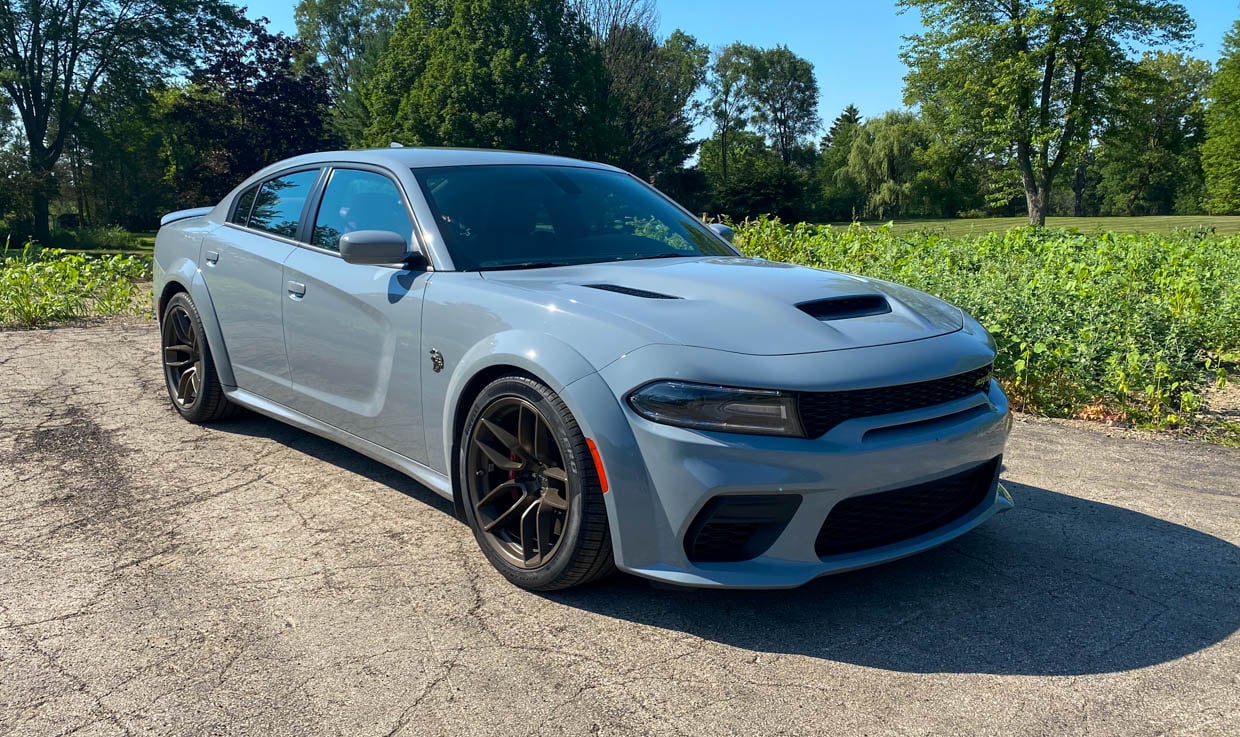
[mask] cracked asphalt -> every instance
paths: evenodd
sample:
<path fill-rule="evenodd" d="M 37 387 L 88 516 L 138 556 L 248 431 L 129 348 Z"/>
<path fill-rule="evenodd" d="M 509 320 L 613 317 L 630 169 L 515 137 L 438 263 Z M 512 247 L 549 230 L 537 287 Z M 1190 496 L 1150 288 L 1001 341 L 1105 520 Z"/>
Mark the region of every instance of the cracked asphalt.
<path fill-rule="evenodd" d="M 1180 441 L 1108 435 L 1046 422 L 1017 422 L 1004 477 L 1020 507 L 945 548 L 895 564 L 818 581 L 794 592 L 670 591 L 621 575 L 584 590 L 542 596 L 515 589 L 494 573 L 448 505 L 406 477 L 329 442 L 254 415 L 210 428 L 187 425 L 168 407 L 158 366 L 157 331 L 151 321 L 129 319 L 39 331 L 0 332 L 0 735 L 811 735 L 1238 735 L 1240 727 L 1240 451 Z"/>

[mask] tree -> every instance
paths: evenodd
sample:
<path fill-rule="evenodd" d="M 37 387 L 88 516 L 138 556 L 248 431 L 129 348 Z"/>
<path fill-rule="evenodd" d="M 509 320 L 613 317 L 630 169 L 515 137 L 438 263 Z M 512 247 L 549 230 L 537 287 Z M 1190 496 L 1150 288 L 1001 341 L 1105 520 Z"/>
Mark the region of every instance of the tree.
<path fill-rule="evenodd" d="M 295 17 L 299 36 L 326 72 L 333 103 L 332 124 L 333 130 L 351 145 L 362 144 L 369 117 L 361 91 L 362 82 L 368 79 L 389 41 L 391 28 L 406 10 L 406 0 L 300 0 L 296 6 Z"/>
<path fill-rule="evenodd" d="M 915 153 L 927 145 L 927 133 L 913 112 L 889 111 L 883 117 L 870 119 L 860 128 L 849 153 L 847 168 L 848 176 L 860 186 L 866 195 L 865 212 L 868 216 L 883 218 L 906 214 L 911 195 L 913 181 L 918 172 Z"/>
<path fill-rule="evenodd" d="M 110 82 L 102 87 L 68 144 L 66 157 L 73 175 L 64 178 L 73 191 L 77 213 L 85 224 L 117 224 L 131 230 L 154 230 L 158 225 L 159 216 L 174 205 L 164 179 L 164 146 L 167 129 L 162 118 L 157 96 L 166 90 L 165 85 L 126 85 Z"/>
<path fill-rule="evenodd" d="M 861 217 L 865 208 L 865 192 L 849 172 L 848 164 L 853 145 L 860 132 L 862 117 L 858 109 L 850 104 L 834 120 L 821 142 L 819 158 L 816 167 L 816 176 L 819 192 L 820 218 L 830 222 L 848 221 Z"/>
<path fill-rule="evenodd" d="M 608 93 L 604 116 L 610 132 L 600 158 L 645 178 L 680 167 L 696 148 L 696 143 L 690 140 L 694 123 L 689 107 L 690 99 L 702 82 L 708 51 L 689 35 L 677 30 L 661 44 L 646 30 L 636 26 L 613 29 L 604 60 Z"/>
<path fill-rule="evenodd" d="M 1145 55 L 1132 73 L 1121 82 L 1114 114 L 1106 123 L 1100 137 L 1098 160 L 1100 179 L 1098 186 L 1102 212 L 1129 215 L 1162 215 L 1199 212 L 1203 182 L 1199 148 L 1204 134 L 1205 89 L 1211 74 L 1210 63 L 1180 54 L 1159 52 Z"/>
<path fill-rule="evenodd" d="M 755 49 L 738 43 L 734 43 L 715 52 L 707 76 L 706 85 L 709 96 L 707 104 L 708 116 L 715 126 L 715 134 L 719 141 L 719 181 L 725 185 L 729 182 L 729 162 L 733 133 L 746 130 L 750 103 L 746 89 L 747 60 Z"/>
<path fill-rule="evenodd" d="M 697 146 L 691 137 L 695 121 L 690 99 L 703 82 L 709 51 L 679 29 L 662 42 L 656 37 L 657 19 L 653 0 L 573 0 L 573 10 L 590 28 L 594 43 L 601 57 L 605 79 L 602 98 L 593 104 L 606 129 L 598 158 L 646 178 L 679 169 Z"/>
<path fill-rule="evenodd" d="M 261 22 L 252 23 L 242 36 L 221 39 L 208 50 L 205 64 L 192 72 L 188 87 L 168 91 L 162 98 L 168 169 L 166 177 L 174 187 L 179 205 L 192 206 L 215 202 L 243 177 L 266 165 L 297 154 L 334 147 L 338 142 L 329 125 L 330 98 L 326 73 L 315 62 L 302 62 L 307 48 L 296 38 L 268 32 Z"/>
<path fill-rule="evenodd" d="M 1211 104 L 1206 115 L 1206 139 L 1201 152 L 1206 188 L 1206 204 L 1208 211 L 1215 214 L 1240 212 L 1240 21 L 1236 21 L 1225 37 L 1222 51 L 1209 92 Z"/>
<path fill-rule="evenodd" d="M 571 7 L 576 14 L 590 29 L 594 37 L 606 43 L 613 29 L 634 27 L 643 29 L 653 34 L 657 31 L 658 15 L 654 0 L 572 0 Z"/>
<path fill-rule="evenodd" d="M 1186 41 L 1195 27 L 1183 5 L 1165 0 L 898 0 L 902 10 L 920 10 L 924 32 L 910 37 L 901 55 L 908 67 L 905 96 L 908 103 L 940 110 L 952 130 L 970 130 L 988 143 L 992 153 L 1011 148 L 1021 177 L 1031 224 L 1044 225 L 1053 184 L 1067 161 L 1087 143 L 1093 126 L 1104 114 L 1116 82 L 1133 66 L 1126 49 L 1134 45 L 1152 46 Z"/>
<path fill-rule="evenodd" d="M 824 150 L 832 146 L 837 137 L 845 130 L 858 125 L 863 121 L 859 110 L 855 105 L 850 103 L 833 121 L 827 132 L 822 139 L 820 148 Z"/>
<path fill-rule="evenodd" d="M 769 213 L 791 222 L 805 219 L 809 215 L 805 200 L 808 182 L 805 173 L 796 168 L 784 165 L 780 157 L 767 145 L 763 136 L 753 131 L 735 131 L 730 136 L 729 157 L 733 171 L 729 179 L 724 181 L 721 176 L 723 147 L 721 138 L 718 134 L 702 143 L 699 153 L 698 167 L 706 177 L 711 189 L 710 213 L 726 215 L 735 220 Z"/>
<path fill-rule="evenodd" d="M 366 138 L 375 145 L 395 141 L 418 145 L 444 145 L 520 149 L 551 153 L 589 156 L 599 148 L 604 122 L 594 106 L 604 82 L 601 61 L 591 42 L 590 30 L 562 0 L 422 0 L 399 21 L 364 93 L 372 118 Z"/>
<path fill-rule="evenodd" d="M 45 241 L 49 238 L 49 198 L 56 188 L 52 173 L 89 105 L 94 101 L 102 83 L 112 77 L 149 78 L 163 75 L 191 58 L 201 39 L 213 37 L 222 27 L 239 22 L 237 10 L 221 0 L 33 0 L 7 4 L 0 12 L 0 83 L 18 112 L 25 135 L 27 162 L 33 186 L 30 191 L 35 238 Z"/>
<path fill-rule="evenodd" d="M 752 123 L 765 134 L 785 164 L 791 163 L 792 153 L 799 142 L 819 128 L 820 122 L 817 112 L 819 89 L 811 63 L 791 52 L 787 47 L 780 45 L 774 48 L 751 51 L 749 55 L 749 68 L 745 76 L 746 92 L 752 104 Z"/>

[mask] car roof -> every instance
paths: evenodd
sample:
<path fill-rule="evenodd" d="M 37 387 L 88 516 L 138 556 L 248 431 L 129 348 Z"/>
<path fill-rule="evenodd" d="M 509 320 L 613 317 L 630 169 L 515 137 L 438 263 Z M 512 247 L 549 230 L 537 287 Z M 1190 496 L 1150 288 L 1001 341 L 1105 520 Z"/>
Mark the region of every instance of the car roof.
<path fill-rule="evenodd" d="M 328 151 L 306 154 L 283 160 L 264 168 L 258 175 L 297 166 L 333 162 L 372 164 L 389 168 L 420 168 L 445 166 L 494 165 L 528 165 L 584 167 L 619 171 L 608 165 L 565 157 L 525 152 L 483 149 L 414 147 L 392 147 L 355 150 Z"/>

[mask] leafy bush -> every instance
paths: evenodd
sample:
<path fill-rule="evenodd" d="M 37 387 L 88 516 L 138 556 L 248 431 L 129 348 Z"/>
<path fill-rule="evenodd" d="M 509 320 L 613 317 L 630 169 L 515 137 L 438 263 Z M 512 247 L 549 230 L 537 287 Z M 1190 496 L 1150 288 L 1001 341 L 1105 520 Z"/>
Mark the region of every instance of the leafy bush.
<path fill-rule="evenodd" d="M 137 280 L 148 278 L 151 265 L 147 260 L 132 256 L 115 256 L 95 257 L 66 253 L 57 249 L 40 250 L 31 242 L 19 251 L 12 251 L 6 246 L 0 257 L 0 324 L 36 325 L 90 315 L 107 315 L 133 311 L 141 295 Z"/>
<path fill-rule="evenodd" d="M 50 245 L 56 248 L 90 250 L 132 250 L 138 242 L 136 236 L 123 228 L 114 226 L 93 226 L 70 229 L 58 229 L 52 232 Z"/>
<path fill-rule="evenodd" d="M 1023 228 L 975 237 L 955 238 L 933 233 L 895 235 L 890 227 L 787 225 L 765 218 L 739 225 L 735 243 L 750 255 L 861 274 L 907 284 L 947 299 L 970 312 L 989 329 L 1001 349 L 995 368 L 1017 409 L 1054 416 L 1121 417 L 1153 425 L 1174 425 L 1199 408 L 1199 390 L 1210 381 L 1223 381 L 1229 364 L 1240 362 L 1240 236 L 1221 237 L 1204 230 L 1178 232 L 1168 235 L 1083 235 L 1072 231 Z"/>

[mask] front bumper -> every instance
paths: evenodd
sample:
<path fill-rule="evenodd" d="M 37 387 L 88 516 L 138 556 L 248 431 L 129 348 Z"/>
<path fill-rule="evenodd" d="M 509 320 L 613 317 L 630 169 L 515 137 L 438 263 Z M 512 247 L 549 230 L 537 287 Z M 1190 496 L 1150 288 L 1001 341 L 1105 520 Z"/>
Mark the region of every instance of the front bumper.
<path fill-rule="evenodd" d="M 737 384 L 703 374 L 711 350 L 656 345 L 657 352 L 633 361 L 644 349 L 571 386 L 574 396 L 595 396 L 577 415 L 591 419 L 587 432 L 597 441 L 611 485 L 607 498 L 617 565 L 626 572 L 679 585 L 736 588 L 790 588 L 819 577 L 894 560 L 940 545 L 976 527 L 997 512 L 1013 507 L 1012 499 L 994 476 L 976 504 L 936 528 L 888 544 L 839 554 L 820 555 L 815 544 L 832 509 L 844 499 L 900 489 L 947 477 L 1000 458 L 1011 426 L 1007 400 L 997 383 L 960 400 L 913 411 L 848 420 L 818 439 L 768 437 L 694 431 L 650 422 L 636 415 L 623 403 L 623 392 L 653 377 L 647 362 L 684 367 L 685 373 L 674 377 Z M 984 347 L 947 336 L 931 341 L 846 351 L 856 356 L 813 354 L 751 358 L 746 375 L 775 377 L 772 386 L 797 389 L 851 388 L 862 385 L 865 368 L 898 366 L 907 377 L 871 377 L 869 386 L 909 381 L 910 370 L 924 378 L 975 368 L 989 359 Z M 703 508 L 719 497 L 796 495 L 800 500 L 786 525 L 760 554 L 746 560 L 713 562 L 690 557 L 685 540 Z"/>

